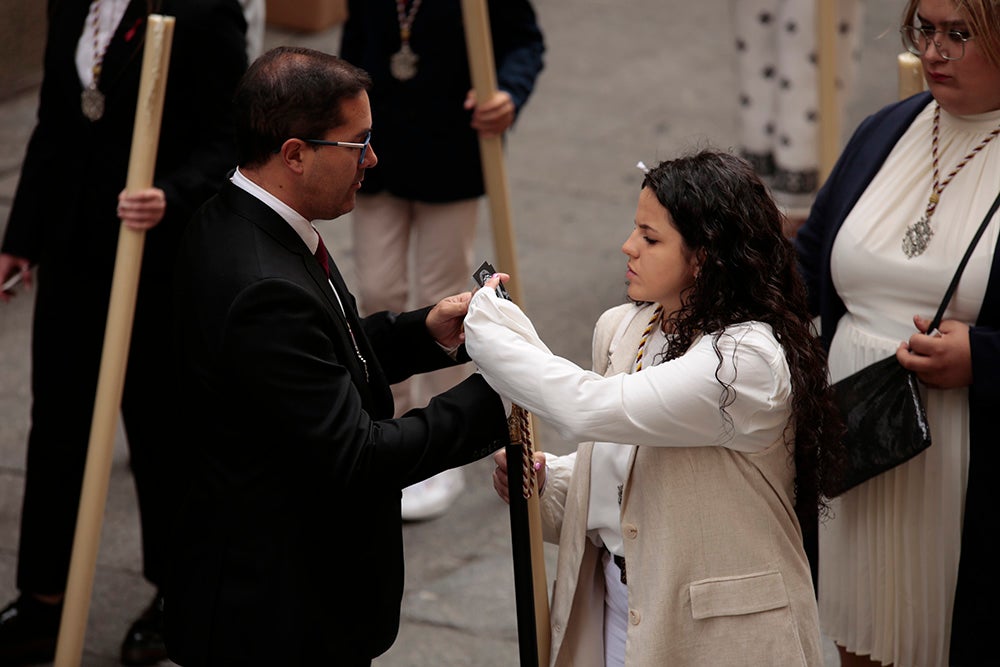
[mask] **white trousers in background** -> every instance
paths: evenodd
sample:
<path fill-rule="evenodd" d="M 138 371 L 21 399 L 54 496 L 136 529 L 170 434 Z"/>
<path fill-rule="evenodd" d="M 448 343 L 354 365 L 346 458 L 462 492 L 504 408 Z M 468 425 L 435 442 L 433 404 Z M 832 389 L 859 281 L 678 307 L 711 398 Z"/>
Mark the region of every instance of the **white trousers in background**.
<path fill-rule="evenodd" d="M 478 198 L 440 204 L 411 201 L 381 193 L 374 195 L 359 195 L 352 216 L 354 253 L 361 313 L 365 315 L 383 310 L 399 312 L 435 303 L 445 297 L 472 289 L 473 251 L 479 207 Z M 415 377 L 392 387 L 397 417 L 412 408 L 425 406 L 431 397 L 458 384 L 472 373 L 471 363 Z"/>

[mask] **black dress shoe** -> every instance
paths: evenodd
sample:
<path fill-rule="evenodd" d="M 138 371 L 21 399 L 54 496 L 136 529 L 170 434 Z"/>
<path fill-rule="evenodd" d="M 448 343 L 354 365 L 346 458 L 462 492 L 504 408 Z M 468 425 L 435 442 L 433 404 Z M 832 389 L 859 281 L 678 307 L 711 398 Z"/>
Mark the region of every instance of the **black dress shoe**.
<path fill-rule="evenodd" d="M 62 604 L 46 604 L 27 594 L 23 594 L 0 612 L 0 665 L 11 667 L 49 662 L 54 659 L 62 608 Z"/>
<path fill-rule="evenodd" d="M 121 649 L 121 661 L 124 665 L 133 666 L 153 665 L 167 658 L 167 651 L 165 645 L 163 631 L 163 607 L 164 601 L 162 595 L 157 593 L 150 605 L 136 621 L 131 626 L 123 641 Z"/>

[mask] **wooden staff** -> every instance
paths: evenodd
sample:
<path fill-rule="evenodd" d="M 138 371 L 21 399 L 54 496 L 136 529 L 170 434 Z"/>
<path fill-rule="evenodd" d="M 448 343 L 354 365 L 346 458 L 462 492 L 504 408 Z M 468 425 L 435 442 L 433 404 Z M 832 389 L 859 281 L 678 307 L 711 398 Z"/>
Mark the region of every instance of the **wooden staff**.
<path fill-rule="evenodd" d="M 900 100 L 905 99 L 924 90 L 924 79 L 922 65 L 919 57 L 905 50 L 897 56 L 898 74 L 898 94 Z"/>
<path fill-rule="evenodd" d="M 505 285 L 514 302 L 522 304 L 509 201 L 509 190 L 503 152 L 502 136 L 479 137 L 483 176 L 491 213 L 494 244 L 497 255 L 497 268 L 512 277 Z M 491 98 L 498 91 L 486 0 L 462 0 L 462 8 L 471 76 L 477 99 L 481 103 Z"/>
<path fill-rule="evenodd" d="M 841 121 L 838 100 L 837 81 L 838 77 L 837 48 L 836 41 L 838 16 L 836 0 L 816 0 L 817 26 L 819 97 L 819 177 L 820 183 L 825 181 L 838 157 L 840 150 Z"/>
<path fill-rule="evenodd" d="M 549 661 L 550 632 L 548 599 L 538 494 L 529 490 L 537 485 L 530 457 L 533 450 L 529 414 L 516 405 L 511 416 L 512 441 L 520 445 L 521 456 L 529 461 L 525 467 L 526 477 L 519 475 L 517 481 L 510 486 L 510 509 L 519 641 L 522 665 L 547 665 Z M 509 191 L 504 162 L 502 137 L 479 138 L 484 181 L 491 211 L 493 235 L 499 270 L 512 275 L 506 287 L 515 302 L 522 304 L 509 202 Z M 462 0 L 463 17 L 471 76 L 477 99 L 483 101 L 490 99 L 497 91 L 496 75 L 489 21 L 485 0 Z M 508 471 L 519 468 L 518 457 L 508 454 Z M 519 495 L 523 495 L 524 503 L 514 500 Z M 516 492 L 522 487 L 527 490 L 522 494 Z"/>
<path fill-rule="evenodd" d="M 111 468 L 114 439 L 121 402 L 145 236 L 145 232 L 131 229 L 122 224 L 120 230 L 93 416 L 70 566 L 55 658 L 55 667 L 79 667 L 81 659 Z M 175 17 L 150 15 L 147 22 L 142 70 L 126 186 L 127 191 L 144 189 L 152 186 Z"/>

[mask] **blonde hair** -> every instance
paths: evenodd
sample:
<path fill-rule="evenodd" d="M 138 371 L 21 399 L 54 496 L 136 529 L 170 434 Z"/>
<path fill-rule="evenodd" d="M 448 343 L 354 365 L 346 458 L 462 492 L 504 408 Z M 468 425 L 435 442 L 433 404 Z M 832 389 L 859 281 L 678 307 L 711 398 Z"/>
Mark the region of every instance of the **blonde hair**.
<path fill-rule="evenodd" d="M 956 9 L 964 14 L 968 22 L 970 30 L 975 37 L 975 46 L 994 67 L 1000 68 L 1000 0 L 953 0 Z M 920 0 L 908 0 L 902 16 L 902 25 L 913 25 Z"/>

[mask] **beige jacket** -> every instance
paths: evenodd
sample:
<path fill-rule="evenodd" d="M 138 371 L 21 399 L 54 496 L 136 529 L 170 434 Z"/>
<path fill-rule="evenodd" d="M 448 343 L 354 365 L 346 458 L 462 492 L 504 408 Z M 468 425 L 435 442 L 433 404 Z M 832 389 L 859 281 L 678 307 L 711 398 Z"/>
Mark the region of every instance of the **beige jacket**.
<path fill-rule="evenodd" d="M 820 630 L 811 577 L 793 507 L 794 465 L 786 446 L 780 439 L 760 453 L 747 454 L 721 447 L 636 447 L 622 499 L 621 520 L 628 577 L 629 621 L 625 663 L 629 667 L 693 667 L 822 665 Z M 562 667 L 603 667 L 604 582 L 599 549 L 586 537 L 592 443 L 580 445 L 573 469 L 553 462 L 542 498 L 542 517 L 546 540 L 559 543 L 557 572 L 551 611 L 551 665 Z M 627 304 L 608 311 L 599 321 L 594 336 L 594 371 L 608 375 L 631 371 L 638 343 L 652 311 Z"/>

